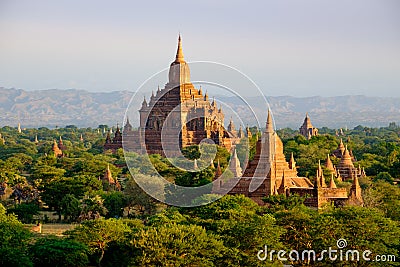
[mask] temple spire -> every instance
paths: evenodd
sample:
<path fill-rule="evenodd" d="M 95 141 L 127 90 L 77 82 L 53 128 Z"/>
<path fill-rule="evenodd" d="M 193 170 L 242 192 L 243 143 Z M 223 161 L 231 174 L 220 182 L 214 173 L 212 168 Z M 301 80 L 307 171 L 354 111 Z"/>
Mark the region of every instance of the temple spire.
<path fill-rule="evenodd" d="M 293 170 L 297 169 L 296 168 L 296 164 L 293 153 L 292 151 L 291 156 L 289 163 L 289 168 Z"/>
<path fill-rule="evenodd" d="M 342 154 L 342 156 L 345 151 L 345 146 L 344 146 L 342 138 L 341 137 L 340 142 L 338 148 L 341 152 Z"/>
<path fill-rule="evenodd" d="M 247 136 L 249 139 L 252 138 L 252 134 L 248 125 L 246 127 L 246 132 Z"/>
<path fill-rule="evenodd" d="M 146 100 L 145 95 L 142 103 L 142 108 L 147 108 L 148 105 Z"/>
<path fill-rule="evenodd" d="M 285 194 L 287 197 L 289 194 L 289 187 L 287 186 L 287 182 L 285 176 L 285 172 L 283 169 L 282 179 L 281 184 L 278 190 L 278 193 L 283 194 Z"/>
<path fill-rule="evenodd" d="M 266 125 L 266 132 L 272 132 L 270 133 L 274 132 L 273 126 L 273 122 L 270 109 L 268 109 L 268 113 Z"/>
<path fill-rule="evenodd" d="M 320 161 L 319 159 L 318 169 L 317 170 L 316 177 L 318 185 L 318 187 L 326 187 L 325 179 L 323 173 L 323 172 Z"/>
<path fill-rule="evenodd" d="M 240 125 L 238 134 L 238 138 L 240 138 L 240 139 L 245 137 L 244 134 L 242 127 L 242 125 Z"/>
<path fill-rule="evenodd" d="M 329 188 L 332 189 L 337 188 L 337 187 L 334 180 L 334 175 L 332 172 L 331 177 L 330 184 Z"/>
<path fill-rule="evenodd" d="M 115 184 L 115 181 L 113 177 L 112 176 L 112 175 L 109 164 L 107 164 L 107 168 L 105 173 L 104 174 L 104 178 L 103 176 L 104 181 L 108 182 L 110 184 Z"/>
<path fill-rule="evenodd" d="M 206 92 L 204 96 L 204 100 L 207 101 L 209 100 L 208 92 L 206 89 Z"/>
<path fill-rule="evenodd" d="M 233 154 L 229 163 L 229 168 L 232 173 L 233 173 L 234 177 L 241 177 L 242 175 L 242 170 L 240 164 L 240 162 L 237 156 L 236 149 L 235 147 L 233 153 Z"/>
<path fill-rule="evenodd" d="M 178 42 L 178 46 L 176 56 L 175 62 L 185 62 L 184 57 L 183 51 L 182 48 L 182 42 L 180 34 L 179 33 Z"/>
<path fill-rule="evenodd" d="M 221 169 L 219 160 L 218 159 L 216 171 L 215 173 L 214 180 L 219 178 L 222 174 L 222 170 Z"/>
<path fill-rule="evenodd" d="M 353 180 L 353 181 L 352 185 L 350 189 L 350 193 L 348 201 L 350 205 L 354 205 L 363 206 L 364 202 L 363 201 L 361 190 L 362 191 L 360 186 L 359 183 L 357 176 L 355 176 Z"/>
<path fill-rule="evenodd" d="M 327 157 L 325 165 L 326 169 L 332 172 L 332 173 L 335 172 L 334 166 L 330 158 L 329 154 L 327 154 Z"/>

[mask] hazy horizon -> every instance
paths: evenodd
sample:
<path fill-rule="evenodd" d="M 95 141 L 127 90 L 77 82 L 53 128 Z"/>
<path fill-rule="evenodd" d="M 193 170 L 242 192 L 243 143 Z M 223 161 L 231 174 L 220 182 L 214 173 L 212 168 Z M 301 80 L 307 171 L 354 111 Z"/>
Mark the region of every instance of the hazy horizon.
<path fill-rule="evenodd" d="M 104 91 L 93 91 L 85 89 L 73 88 L 56 88 L 38 89 L 34 89 L 30 90 L 25 88 L 16 88 L 12 87 L 8 88 L 0 85 L 0 89 L 13 90 L 22 90 L 27 92 L 40 91 L 45 91 L 56 90 L 65 91 L 69 90 L 84 91 L 90 93 L 106 93 L 121 92 L 125 91 L 133 93 L 137 92 L 132 90 L 127 89 Z M 289 94 L 283 95 L 270 95 L 264 94 L 265 97 L 282 97 L 305 98 L 311 98 L 315 97 L 328 98 L 340 97 L 353 96 L 357 96 L 371 98 L 400 98 L 400 94 L 399 96 L 379 96 L 363 94 L 354 94 L 332 95 L 313 95 L 303 96 L 287 95 Z M 220 94 L 214 94 L 215 97 L 222 96 L 224 96 Z M 147 92 L 150 93 L 145 97 L 149 98 L 151 94 L 151 92 Z M 259 96 L 248 95 L 248 97 L 257 97 Z"/>
<path fill-rule="evenodd" d="M 28 1 L 2 0 L 0 6 L 0 86 L 27 90 L 76 88 L 96 92 L 124 90 L 135 91 L 148 77 L 169 66 L 175 55 L 178 31 L 182 34 L 184 55 L 187 61 L 211 61 L 223 63 L 238 69 L 250 77 L 268 95 L 274 96 L 287 95 L 298 97 L 317 96 L 356 95 L 400 97 L 400 2 L 393 0 L 318 1 L 314 0 L 258 1 L 250 3 L 242 1 L 204 1 L 193 3 L 181 1 L 169 1 L 161 3 L 124 1 L 52 1 L 48 0 Z"/>

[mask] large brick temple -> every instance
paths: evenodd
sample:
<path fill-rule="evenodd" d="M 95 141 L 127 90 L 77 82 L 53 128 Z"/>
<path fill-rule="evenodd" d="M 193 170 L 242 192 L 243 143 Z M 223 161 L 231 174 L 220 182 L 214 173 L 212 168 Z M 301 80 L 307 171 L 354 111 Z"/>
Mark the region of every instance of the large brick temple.
<path fill-rule="evenodd" d="M 124 127 L 123 133 L 118 127 L 113 140 L 108 134 L 104 148 L 114 150 L 120 148 L 123 142 L 125 150 L 137 151 L 141 153 L 146 152 L 149 154 L 160 154 L 164 156 L 176 156 L 180 154 L 180 149 L 192 145 L 197 145 L 204 139 L 212 140 L 216 144 L 224 147 L 229 150 L 237 138 L 235 130 L 230 133 L 224 128 L 224 114 L 220 106 L 219 109 L 215 100 L 210 101 L 209 97 L 207 93 L 203 94 L 202 88 L 196 88 L 191 82 L 189 64 L 185 61 L 183 52 L 181 38 L 179 35 L 178 42 L 178 46 L 175 59 L 170 65 L 168 81 L 163 89 L 158 88 L 156 94 L 152 94 L 149 101 L 143 100 L 142 105 L 139 111 L 140 115 L 140 126 L 138 130 L 134 130 L 128 120 Z"/>

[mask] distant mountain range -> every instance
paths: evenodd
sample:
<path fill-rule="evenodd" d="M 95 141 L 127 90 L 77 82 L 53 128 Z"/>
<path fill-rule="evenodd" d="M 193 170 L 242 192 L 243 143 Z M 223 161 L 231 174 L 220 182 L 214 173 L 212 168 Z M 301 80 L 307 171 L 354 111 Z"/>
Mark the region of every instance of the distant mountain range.
<path fill-rule="evenodd" d="M 0 126 L 17 126 L 19 121 L 22 127 L 50 127 L 70 125 L 75 125 L 79 127 L 96 127 L 101 124 L 114 125 L 122 122 L 125 111 L 134 93 L 129 91 L 93 92 L 72 89 L 66 90 L 53 89 L 47 90 L 27 91 L 19 89 L 7 89 L 0 86 Z M 267 97 L 274 115 L 277 129 L 287 127 L 298 129 L 304 119 L 306 112 L 308 112 L 315 127 L 344 128 L 352 128 L 358 125 L 373 127 L 386 126 L 391 122 L 400 123 L 400 98 L 373 97 L 351 95 L 347 96 L 327 97 L 316 96 L 312 97 L 295 97 L 287 96 Z M 228 97 L 219 97 L 216 99 L 222 101 L 240 114 L 242 119 L 250 125 L 254 124 L 249 114 L 240 113 L 244 108 L 243 104 L 238 102 L 236 98 Z M 248 98 L 250 106 L 257 112 L 265 108 L 260 102 L 258 98 Z M 139 108 L 143 99 L 141 97 L 133 99 L 132 105 Z M 130 119 L 134 124 L 138 119 L 138 114 L 135 112 Z"/>

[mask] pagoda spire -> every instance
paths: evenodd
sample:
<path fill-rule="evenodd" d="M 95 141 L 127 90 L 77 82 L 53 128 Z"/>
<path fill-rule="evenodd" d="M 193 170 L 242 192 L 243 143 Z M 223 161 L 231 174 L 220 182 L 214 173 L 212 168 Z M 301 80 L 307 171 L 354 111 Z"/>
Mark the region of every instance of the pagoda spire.
<path fill-rule="evenodd" d="M 104 181 L 108 182 L 110 184 L 115 184 L 115 182 L 112 176 L 112 175 L 109 164 L 108 162 L 106 172 L 104 174 L 104 178 L 103 176 Z"/>
<path fill-rule="evenodd" d="M 347 145 L 346 144 L 345 149 L 342 155 L 341 160 L 339 164 L 341 166 L 349 166 L 353 168 L 354 168 L 354 167 L 351 156 L 350 155 L 349 151 L 347 147 Z"/>
<path fill-rule="evenodd" d="M 340 142 L 338 148 L 341 152 L 342 154 L 342 156 L 345 151 L 345 146 L 344 146 L 342 138 L 341 137 Z"/>
<path fill-rule="evenodd" d="M 325 165 L 326 169 L 332 172 L 334 172 L 335 171 L 334 166 L 330 158 L 329 154 L 327 154 L 327 157 Z"/>
<path fill-rule="evenodd" d="M 270 133 L 274 132 L 273 126 L 273 122 L 272 118 L 271 111 L 272 110 L 268 109 L 268 113 L 266 125 L 266 132 L 270 132 Z"/>
<path fill-rule="evenodd" d="M 222 174 L 222 170 L 221 169 L 219 160 L 218 159 L 217 166 L 215 174 L 214 179 L 218 179 Z"/>
<path fill-rule="evenodd" d="M 317 182 L 320 188 L 321 187 L 326 187 L 325 179 L 323 173 L 323 172 L 320 161 L 319 159 L 319 163 L 316 175 Z"/>
<path fill-rule="evenodd" d="M 363 200 L 361 192 L 361 188 L 359 184 L 358 178 L 356 175 L 353 180 L 352 187 L 351 185 L 350 191 L 349 198 L 348 200 L 351 205 L 356 205 L 363 206 L 364 203 Z"/>
<path fill-rule="evenodd" d="M 147 108 L 148 105 L 146 100 L 145 95 L 142 103 L 142 108 Z"/>
<path fill-rule="evenodd" d="M 332 189 L 337 188 L 337 187 L 334 180 L 334 175 L 332 172 L 331 177 L 329 188 Z"/>
<path fill-rule="evenodd" d="M 234 129 L 234 126 L 233 121 L 231 116 L 228 127 L 228 130 L 230 130 Z"/>
<path fill-rule="evenodd" d="M 204 100 L 207 101 L 209 100 L 208 92 L 206 89 L 206 92 L 204 96 Z"/>
<path fill-rule="evenodd" d="M 242 127 L 242 125 L 240 125 L 238 134 L 238 138 L 241 138 L 239 139 L 244 138 L 244 133 Z"/>
<path fill-rule="evenodd" d="M 240 162 L 237 156 L 236 149 L 235 147 L 233 153 L 233 154 L 231 159 L 229 163 L 229 167 L 230 171 L 234 174 L 234 177 L 241 177 L 242 175 L 242 170 L 240 164 Z"/>
<path fill-rule="evenodd" d="M 252 134 L 248 125 L 246 127 L 246 132 L 247 136 L 249 139 L 252 138 Z"/>
<path fill-rule="evenodd" d="M 288 190 L 289 188 L 286 183 L 287 183 L 286 180 L 285 176 L 285 172 L 283 169 L 282 179 L 281 184 L 278 190 L 278 193 L 281 194 L 285 194 L 287 197 L 289 192 Z"/>
<path fill-rule="evenodd" d="M 184 56 L 182 48 L 182 43 L 181 36 L 179 33 L 178 40 L 178 46 L 176 56 L 175 62 L 185 62 L 184 57 Z"/>
<path fill-rule="evenodd" d="M 321 176 L 321 186 L 323 187 L 327 187 L 324 176 L 322 166 L 321 168 L 320 159 L 319 161 L 319 169 Z"/>
<path fill-rule="evenodd" d="M 110 131 L 108 131 L 106 137 L 105 143 L 108 144 L 106 143 L 111 143 L 112 142 L 111 139 L 110 135 Z"/>
<path fill-rule="evenodd" d="M 292 151 L 291 156 L 289 163 L 289 168 L 293 170 L 297 169 L 296 168 L 296 164 L 293 153 Z"/>

